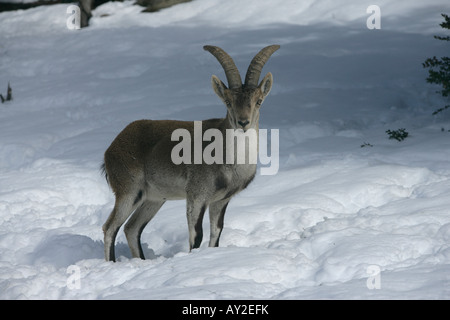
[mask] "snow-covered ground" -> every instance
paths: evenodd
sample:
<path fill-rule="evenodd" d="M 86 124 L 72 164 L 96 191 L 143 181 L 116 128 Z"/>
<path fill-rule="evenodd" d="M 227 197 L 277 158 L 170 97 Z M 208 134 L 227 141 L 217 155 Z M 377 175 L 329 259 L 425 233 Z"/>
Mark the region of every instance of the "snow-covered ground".
<path fill-rule="evenodd" d="M 433 35 L 442 33 L 440 13 L 449 13 L 448 0 L 412 1 L 377 1 L 381 11 L 381 30 L 369 30 L 366 25 L 368 1 L 196 0 L 152 14 L 141 14 L 131 1 L 107 3 L 96 9 L 89 28 L 77 31 L 66 29 L 67 5 L 57 5 L 21 11 L 0 13 L 0 93 L 5 94 L 10 81 L 14 100 L 0 105 L 0 299 L 436 299 L 450 299 L 450 111 L 433 117 L 431 113 L 446 103 L 435 91 L 440 88 L 425 83 L 427 72 L 421 64 L 427 57 L 448 55 L 448 43 L 433 39 Z M 188 235 L 184 201 L 167 202 L 143 232 L 142 241 L 147 260 L 132 259 L 123 232 L 119 232 L 116 247 L 119 262 L 104 262 L 102 225 L 113 208 L 114 198 L 99 169 L 105 149 L 128 122 L 141 118 L 199 120 L 225 115 L 225 109 L 209 85 L 212 73 L 226 80 L 219 63 L 201 47 L 206 44 L 222 46 L 235 60 L 242 74 L 258 49 L 270 44 L 282 45 L 262 70 L 274 74 L 274 86 L 261 111 L 261 128 L 280 130 L 280 171 L 272 176 L 259 175 L 247 189 L 232 200 L 228 208 L 220 248 L 207 248 L 208 236 L 200 248 L 188 254 Z M 401 142 L 389 140 L 385 130 L 407 129 L 410 136 Z M 205 236 L 210 228 L 205 217 Z"/>

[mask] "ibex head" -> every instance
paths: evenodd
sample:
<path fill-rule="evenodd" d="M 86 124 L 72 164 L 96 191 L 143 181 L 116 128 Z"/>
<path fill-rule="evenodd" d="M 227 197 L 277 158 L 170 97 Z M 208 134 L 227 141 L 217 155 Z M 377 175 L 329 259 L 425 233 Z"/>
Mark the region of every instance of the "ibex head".
<path fill-rule="evenodd" d="M 239 71 L 231 57 L 221 48 L 207 45 L 203 48 L 214 55 L 221 64 L 225 72 L 229 88 L 215 75 L 212 76 L 212 85 L 215 92 L 224 103 L 228 110 L 227 117 L 233 129 L 242 129 L 245 131 L 251 128 L 257 128 L 259 119 L 259 110 L 262 103 L 271 90 L 273 79 L 272 74 L 269 72 L 258 85 L 258 83 L 261 72 L 264 65 L 272 54 L 281 46 L 273 45 L 265 47 L 254 57 L 249 66 L 246 75 L 244 85 L 242 83 Z"/>

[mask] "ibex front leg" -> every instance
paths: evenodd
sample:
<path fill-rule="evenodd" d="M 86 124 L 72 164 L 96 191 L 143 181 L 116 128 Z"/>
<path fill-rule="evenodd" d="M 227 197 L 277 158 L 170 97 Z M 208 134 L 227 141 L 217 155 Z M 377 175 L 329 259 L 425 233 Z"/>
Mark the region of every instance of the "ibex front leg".
<path fill-rule="evenodd" d="M 207 207 L 207 205 L 205 202 L 201 202 L 189 199 L 187 201 L 187 215 L 189 234 L 189 245 L 190 251 L 194 249 L 199 247 L 202 241 L 203 235 L 202 223 L 204 214 Z"/>
<path fill-rule="evenodd" d="M 210 204 L 209 208 L 210 224 L 210 238 L 209 247 L 219 247 L 219 239 L 223 228 L 224 222 L 224 217 L 226 209 L 230 199 L 222 200 Z"/>

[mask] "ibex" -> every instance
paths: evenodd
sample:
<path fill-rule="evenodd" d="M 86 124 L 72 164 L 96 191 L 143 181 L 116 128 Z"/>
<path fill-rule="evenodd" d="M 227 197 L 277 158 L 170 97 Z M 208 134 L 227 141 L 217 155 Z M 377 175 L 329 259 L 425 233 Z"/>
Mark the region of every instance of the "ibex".
<path fill-rule="evenodd" d="M 171 158 L 171 151 L 176 144 L 171 137 L 173 131 L 182 128 L 194 133 L 194 121 L 154 120 L 140 120 L 131 123 L 117 136 L 105 153 L 103 167 L 109 184 L 115 195 L 115 203 L 114 208 L 103 226 L 105 255 L 106 261 L 115 261 L 114 245 L 116 236 L 121 225 L 131 216 L 124 229 L 128 243 L 133 257 L 145 259 L 140 240 L 143 229 L 167 200 L 186 199 L 190 250 L 199 247 L 203 238 L 202 223 L 205 211 L 209 206 L 210 226 L 210 237 L 209 246 L 217 248 L 224 223 L 225 211 L 230 200 L 233 196 L 247 187 L 256 174 L 256 164 L 249 163 L 241 164 L 207 164 L 203 162 L 199 164 L 174 164 Z M 203 48 L 210 52 L 222 65 L 228 82 L 229 88 L 216 76 L 212 75 L 212 88 L 227 107 L 226 118 L 203 120 L 202 131 L 212 128 L 220 130 L 224 137 L 227 129 L 246 131 L 251 128 L 259 131 L 259 111 L 262 103 L 271 90 L 273 78 L 270 72 L 258 83 L 262 68 L 269 58 L 280 46 L 276 45 L 266 46 L 250 62 L 243 85 L 238 70 L 232 58 L 221 48 L 207 45 Z"/>

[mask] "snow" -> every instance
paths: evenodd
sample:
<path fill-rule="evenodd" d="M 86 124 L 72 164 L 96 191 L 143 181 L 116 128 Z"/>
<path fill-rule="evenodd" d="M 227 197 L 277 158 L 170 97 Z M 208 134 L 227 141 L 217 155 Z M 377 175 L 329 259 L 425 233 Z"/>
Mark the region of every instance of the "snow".
<path fill-rule="evenodd" d="M 381 30 L 368 30 L 366 26 L 368 2 L 319 0 L 299 1 L 196 0 L 146 15 L 130 1 L 106 3 L 94 10 L 90 28 L 75 31 L 66 29 L 66 5 L 45 6 L 32 9 L 0 13 L 0 93 L 4 94 L 10 81 L 14 100 L 0 105 L 0 299 L 450 299 L 450 116 L 447 111 L 433 117 L 431 113 L 446 103 L 425 80 L 427 73 L 421 64 L 427 57 L 448 55 L 448 44 L 432 38 L 442 32 L 440 13 L 448 12 L 448 0 L 414 1 L 377 1 L 381 9 Z M 263 45 L 282 44 L 263 69 L 274 74 L 274 85 L 261 110 L 260 129 L 280 129 L 279 172 L 274 175 L 257 175 L 254 182 L 229 204 L 219 248 L 208 248 L 208 217 L 204 220 L 205 237 L 201 247 L 188 254 L 188 235 L 184 201 L 167 202 L 141 235 L 146 260 L 132 259 L 122 230 L 116 241 L 117 263 L 104 262 L 102 225 L 113 208 L 114 198 L 99 170 L 103 153 L 117 134 L 130 122 L 141 118 L 199 120 L 225 115 L 225 109 L 212 91 L 209 80 L 213 73 L 226 80 L 218 62 L 201 48 L 206 44 L 219 45 L 229 52 L 243 74 L 251 58 Z M 410 135 L 403 142 L 389 140 L 385 131 L 406 128 Z"/>

